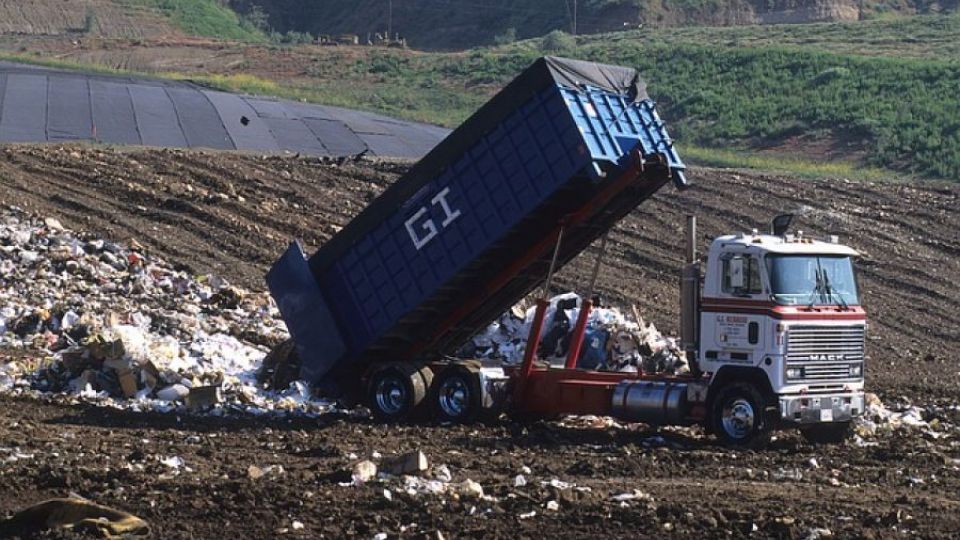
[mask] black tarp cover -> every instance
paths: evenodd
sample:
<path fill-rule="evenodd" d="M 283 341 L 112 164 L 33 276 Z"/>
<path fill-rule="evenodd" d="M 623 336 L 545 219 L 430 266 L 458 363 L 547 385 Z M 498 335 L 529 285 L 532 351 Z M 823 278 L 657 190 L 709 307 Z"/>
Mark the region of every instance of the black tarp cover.
<path fill-rule="evenodd" d="M 438 127 L 397 120 L 373 113 L 267 98 L 230 94 L 201 87 L 195 84 L 157 79 L 89 74 L 4 62 L 0 62 L 0 142 L 35 142 L 87 140 L 126 145 L 205 148 L 273 153 L 286 151 L 319 156 L 348 156 L 364 153 L 374 156 L 419 159 L 450 132 Z"/>

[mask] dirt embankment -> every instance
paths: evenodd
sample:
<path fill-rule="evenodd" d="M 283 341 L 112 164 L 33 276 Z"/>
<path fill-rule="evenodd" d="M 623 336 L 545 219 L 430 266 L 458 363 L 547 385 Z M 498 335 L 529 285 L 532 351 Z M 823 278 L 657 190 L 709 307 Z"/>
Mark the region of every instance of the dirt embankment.
<path fill-rule="evenodd" d="M 160 11 L 134 2 L 116 2 L 109 0 L 29 0 L 0 0 L 0 34 L 43 36 L 67 36 L 77 38 L 96 36 L 123 38 L 139 38 L 183 34 L 170 24 Z"/>
<path fill-rule="evenodd" d="M 614 229 L 598 288 L 611 303 L 626 306 L 636 303 L 645 316 L 667 332 L 676 332 L 678 315 L 677 269 L 681 259 L 682 231 L 685 214 L 699 215 L 702 253 L 709 239 L 720 234 L 766 228 L 770 216 L 789 210 L 802 214 L 794 226 L 812 235 L 836 234 L 863 254 L 860 269 L 862 296 L 871 320 L 867 382 L 884 398 L 907 396 L 916 399 L 954 398 L 960 386 L 960 282 L 960 185 L 935 182 L 858 182 L 839 179 L 815 180 L 750 172 L 696 169 L 690 175 L 696 186 L 682 193 L 669 186 Z M 335 162 L 309 159 L 159 150 L 118 151 L 99 148 L 22 146 L 0 150 L 0 203 L 19 205 L 41 215 L 57 216 L 68 226 L 125 242 L 132 238 L 171 261 L 186 265 L 196 272 L 214 272 L 247 287 L 263 289 L 263 274 L 292 238 L 301 238 L 312 249 L 324 242 L 406 169 L 406 164 Z M 591 249 L 560 273 L 558 292 L 584 286 L 593 260 Z"/>

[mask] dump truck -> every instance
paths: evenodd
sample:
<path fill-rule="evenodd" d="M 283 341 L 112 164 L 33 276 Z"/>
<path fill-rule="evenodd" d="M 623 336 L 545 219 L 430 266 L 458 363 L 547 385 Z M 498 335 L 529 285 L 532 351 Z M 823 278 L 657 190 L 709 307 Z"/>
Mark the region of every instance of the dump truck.
<path fill-rule="evenodd" d="M 692 368 L 689 374 L 625 373 L 576 368 L 592 302 L 582 301 L 564 364 L 552 365 L 537 357 L 553 273 L 607 233 L 621 219 L 671 181 L 679 190 L 688 187 L 684 166 L 639 74 L 633 69 L 552 57 L 538 59 L 371 203 L 310 257 L 295 240 L 268 272 L 266 281 L 291 334 L 304 380 L 364 401 L 376 416 L 389 422 L 420 416 L 455 423 L 503 414 L 549 417 L 564 414 L 596 414 L 652 424 L 703 424 L 726 444 L 755 445 L 776 427 L 796 426 L 815 439 L 842 439 L 854 417 L 863 413 L 864 314 L 858 300 L 852 262 L 857 252 L 834 241 L 823 242 L 788 232 L 783 218 L 770 234 L 742 233 L 714 239 L 703 265 L 695 256 L 695 219 L 690 218 L 687 257 L 681 281 L 683 347 Z M 536 288 L 543 286 L 521 364 L 512 366 L 453 357 L 459 346 Z"/>

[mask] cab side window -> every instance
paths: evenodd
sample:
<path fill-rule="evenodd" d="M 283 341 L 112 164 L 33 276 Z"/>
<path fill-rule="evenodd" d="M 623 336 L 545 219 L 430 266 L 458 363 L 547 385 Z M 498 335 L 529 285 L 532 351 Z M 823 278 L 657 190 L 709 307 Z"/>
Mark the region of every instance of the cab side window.
<path fill-rule="evenodd" d="M 758 294 L 762 292 L 759 264 L 758 259 L 749 255 L 727 254 L 722 259 L 722 289 L 724 293 L 740 296 Z"/>

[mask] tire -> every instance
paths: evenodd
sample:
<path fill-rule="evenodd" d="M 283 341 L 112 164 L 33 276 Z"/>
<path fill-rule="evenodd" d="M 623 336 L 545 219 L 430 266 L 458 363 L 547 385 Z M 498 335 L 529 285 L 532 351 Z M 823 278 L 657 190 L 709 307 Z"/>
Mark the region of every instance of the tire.
<path fill-rule="evenodd" d="M 387 422 L 395 422 L 409 418 L 423 401 L 427 392 L 427 377 L 418 370 L 416 366 L 404 364 L 395 364 L 376 371 L 370 378 L 368 389 L 368 404 L 375 418 Z M 430 368 L 421 368 L 428 371 Z"/>
<path fill-rule="evenodd" d="M 450 422 L 462 424 L 474 422 L 480 415 L 482 411 L 482 395 L 479 375 L 463 366 L 452 366 L 447 368 L 436 377 L 432 386 L 431 399 L 433 406 L 435 418 L 442 422 Z"/>
<path fill-rule="evenodd" d="M 750 383 L 732 383 L 720 388 L 711 404 L 710 428 L 721 443 L 728 446 L 754 448 L 762 447 L 769 441 L 770 426 L 766 416 L 764 399 L 759 391 Z"/>
<path fill-rule="evenodd" d="M 806 440 L 812 444 L 838 444 L 843 443 L 852 433 L 851 422 L 841 422 L 839 423 L 827 423 L 801 428 L 801 433 Z"/>

